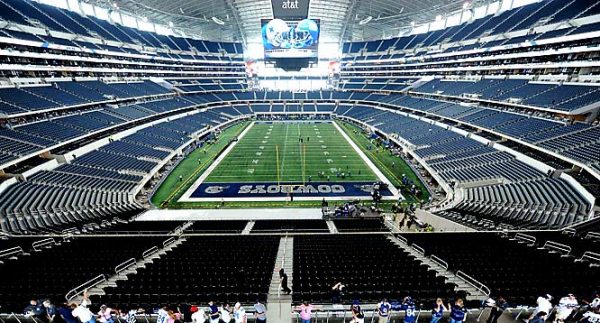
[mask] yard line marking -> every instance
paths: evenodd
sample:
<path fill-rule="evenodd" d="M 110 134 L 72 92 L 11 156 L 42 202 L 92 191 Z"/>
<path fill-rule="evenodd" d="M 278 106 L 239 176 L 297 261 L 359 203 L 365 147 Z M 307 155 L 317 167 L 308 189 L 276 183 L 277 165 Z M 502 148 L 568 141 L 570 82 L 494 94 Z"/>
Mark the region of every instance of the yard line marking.
<path fill-rule="evenodd" d="M 282 161 L 280 167 L 280 176 L 283 176 L 284 174 L 284 167 L 285 163 L 286 151 L 288 139 L 289 128 L 289 124 L 286 124 L 286 131 L 285 135 L 283 148 Z"/>

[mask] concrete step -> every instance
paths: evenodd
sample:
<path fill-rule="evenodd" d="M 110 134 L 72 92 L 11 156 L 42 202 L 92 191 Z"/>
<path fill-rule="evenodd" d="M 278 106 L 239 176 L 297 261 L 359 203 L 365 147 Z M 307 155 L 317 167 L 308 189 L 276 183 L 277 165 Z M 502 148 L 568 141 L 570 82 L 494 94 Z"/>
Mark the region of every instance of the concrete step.
<path fill-rule="evenodd" d="M 330 220 L 327 220 L 326 222 L 330 233 L 334 234 L 339 233 L 336 226 L 334 222 Z"/>

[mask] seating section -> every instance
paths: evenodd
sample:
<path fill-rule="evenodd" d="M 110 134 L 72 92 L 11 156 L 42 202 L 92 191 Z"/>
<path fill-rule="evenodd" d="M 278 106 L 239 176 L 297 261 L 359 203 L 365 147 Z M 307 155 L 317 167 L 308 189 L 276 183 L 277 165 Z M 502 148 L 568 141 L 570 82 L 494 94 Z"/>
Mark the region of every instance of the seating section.
<path fill-rule="evenodd" d="M 389 230 L 384 224 L 381 219 L 370 219 L 364 218 L 354 219 L 351 218 L 347 219 L 337 219 L 333 221 L 336 227 L 339 232 L 376 232 L 380 231 L 384 232 Z"/>
<path fill-rule="evenodd" d="M 413 89 L 414 92 L 459 97 L 467 94 L 471 95 L 475 95 L 480 99 L 495 101 L 508 101 L 521 105 L 541 107 L 562 111 L 572 111 L 598 101 L 600 87 L 591 85 L 577 85 L 553 83 L 539 83 L 527 82 L 526 80 L 484 79 L 477 81 L 458 81 L 439 79 L 434 79 Z"/>
<path fill-rule="evenodd" d="M 356 299 L 366 302 L 378 302 L 383 297 L 399 300 L 406 296 L 411 296 L 420 302 L 427 303 L 434 301 L 436 297 L 451 297 L 455 295 L 455 285 L 446 282 L 444 277 L 436 277 L 435 272 L 398 247 L 384 235 L 331 235 L 309 236 L 300 235 L 294 238 L 293 302 L 298 303 L 304 300 L 314 303 L 331 303 L 331 288 L 338 280 L 346 286 L 343 303 L 349 303 Z"/>
<path fill-rule="evenodd" d="M 16 88 L 0 88 L 0 114 L 4 114 L 8 116 L 15 115 L 42 110 L 62 108 L 72 106 L 96 104 L 115 99 L 126 99 L 138 97 L 158 95 L 172 93 L 167 89 L 150 81 L 137 82 L 133 83 L 115 83 L 107 84 L 100 81 L 84 81 L 80 82 L 68 81 L 63 82 L 56 82 L 42 86 L 31 86 Z"/>
<path fill-rule="evenodd" d="M 105 294 L 96 298 L 96 303 L 106 303 L 119 308 L 143 308 L 150 309 L 158 307 L 162 304 L 174 305 L 182 303 L 205 304 L 210 301 L 235 303 L 239 301 L 245 304 L 251 303 L 259 299 L 265 302 L 268 291 L 279 245 L 280 237 L 276 236 L 237 236 L 187 237 L 185 242 L 148 266 L 137 270 L 136 274 L 129 275 L 127 280 L 118 282 L 116 287 L 105 288 Z M 231 259 L 235 255 L 235 262 Z"/>
<path fill-rule="evenodd" d="M 252 232 L 289 232 L 329 232 L 326 222 L 322 220 L 266 220 L 262 221 L 256 221 L 252 229 Z"/>
<path fill-rule="evenodd" d="M 53 170 L 40 172 L 28 177 L 25 181 L 12 185 L 0 194 L 0 224 L 5 232 L 44 232 L 51 228 L 56 229 L 67 228 L 78 223 L 106 218 L 110 216 L 139 209 L 140 205 L 133 200 L 133 194 L 142 181 L 143 176 L 147 176 L 180 147 L 191 140 L 190 135 L 216 123 L 204 113 L 196 113 L 185 117 L 157 124 L 139 131 L 118 141 L 114 141 L 91 152 L 78 156 L 72 161 Z M 28 130 L 41 129 L 29 127 Z"/>
<path fill-rule="evenodd" d="M 477 141 L 450 131 L 404 115 L 357 105 L 344 110 L 338 110 L 339 114 L 361 120 L 390 134 L 394 134 L 414 145 L 414 154 L 431 166 L 445 182 L 459 184 L 486 181 L 492 181 L 474 188 L 465 189 L 463 200 L 456 209 L 482 214 L 482 218 L 491 219 L 495 222 L 541 228 L 558 228 L 586 219 L 591 207 L 582 196 L 564 180 L 547 178 L 547 175 L 506 153 L 502 153 Z"/>
<path fill-rule="evenodd" d="M 538 250 L 536 246 L 530 247 L 502 237 L 493 233 L 437 233 L 433 234 L 402 234 L 411 243 L 417 244 L 425 250 L 427 255 L 435 254 L 448 262 L 450 270 L 461 270 L 491 288 L 493 296 L 503 295 L 511 304 L 534 304 L 538 295 L 548 294 L 555 295 L 563 295 L 566 290 L 576 295 L 591 295 L 598 287 L 593 283 L 600 272 L 600 267 L 590 267 L 589 263 L 579 262 L 574 262 L 572 258 L 564 258 L 555 253 L 550 253 L 545 250 Z"/>
<path fill-rule="evenodd" d="M 192 225 L 187 228 L 185 232 L 194 233 L 194 232 L 205 233 L 213 233 L 211 232 L 219 233 L 230 232 L 241 233 L 247 225 L 248 221 L 232 220 L 226 221 L 195 221 Z"/>
<path fill-rule="evenodd" d="M 445 51 L 471 50 L 481 48 L 487 48 L 502 45 L 514 44 L 518 42 L 510 38 L 505 38 L 502 34 L 515 31 L 529 30 L 533 27 L 566 21 L 572 19 L 595 15 L 600 13 L 600 7 L 597 2 L 586 0 L 563 1 L 555 0 L 545 0 L 493 15 L 488 15 L 475 20 L 451 27 L 422 34 L 414 34 L 388 39 L 371 41 L 349 42 L 343 44 L 344 62 L 356 62 L 362 60 L 385 59 L 395 59 L 407 56 L 409 49 L 433 47 L 442 44 L 451 44 Z M 522 42 L 542 37 L 549 38 L 548 32 L 552 37 L 556 37 L 575 32 L 568 28 L 563 27 L 562 32 L 558 33 L 550 31 L 540 32 L 523 39 L 518 39 Z M 484 38 L 490 35 L 502 36 L 494 41 L 488 41 Z M 425 55 L 424 51 L 418 55 Z"/>
<path fill-rule="evenodd" d="M 55 31 L 103 39 L 116 43 L 135 45 L 164 50 L 177 51 L 189 51 L 193 49 L 203 55 L 214 57 L 224 54 L 241 54 L 243 50 L 241 43 L 203 41 L 190 38 L 184 38 L 173 36 L 167 36 L 111 23 L 93 16 L 86 16 L 60 8 L 28 0 L 3 0 L 0 4 L 0 18 L 27 26 L 43 27 Z M 98 43 L 90 43 L 82 41 L 68 41 L 64 39 L 53 37 L 46 37 L 46 41 L 55 42 L 70 46 L 77 46 L 111 50 L 121 52 L 140 53 L 129 46 L 122 47 L 102 45 Z"/>
<path fill-rule="evenodd" d="M 114 267 L 130 258 L 141 258 L 142 252 L 153 246 L 160 245 L 165 238 L 155 237 L 131 237 L 123 238 L 114 236 L 109 239 L 105 238 L 77 238 L 69 242 L 64 242 L 59 246 L 54 246 L 50 249 L 39 252 L 35 252 L 28 256 L 20 256 L 15 260 L 6 261 L 0 265 L 0 301 L 3 305 L 2 311 L 6 313 L 14 312 L 21 313 L 24 305 L 33 297 L 41 299 L 49 298 L 56 302 L 64 301 L 67 291 L 101 274 L 109 275 L 114 274 Z"/>

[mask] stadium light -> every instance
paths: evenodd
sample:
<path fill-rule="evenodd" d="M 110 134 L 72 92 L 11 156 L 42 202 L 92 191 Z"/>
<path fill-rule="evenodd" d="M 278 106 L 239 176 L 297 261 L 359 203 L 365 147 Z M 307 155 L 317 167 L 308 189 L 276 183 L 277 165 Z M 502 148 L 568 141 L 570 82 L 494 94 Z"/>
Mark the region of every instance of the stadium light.
<path fill-rule="evenodd" d="M 221 25 L 225 25 L 225 22 L 222 20 L 214 16 L 210 19 L 213 19 L 211 20 L 217 24 Z"/>
<path fill-rule="evenodd" d="M 373 18 L 372 16 L 367 16 L 367 17 L 360 21 L 359 20 L 359 25 L 364 25 L 370 22 Z"/>

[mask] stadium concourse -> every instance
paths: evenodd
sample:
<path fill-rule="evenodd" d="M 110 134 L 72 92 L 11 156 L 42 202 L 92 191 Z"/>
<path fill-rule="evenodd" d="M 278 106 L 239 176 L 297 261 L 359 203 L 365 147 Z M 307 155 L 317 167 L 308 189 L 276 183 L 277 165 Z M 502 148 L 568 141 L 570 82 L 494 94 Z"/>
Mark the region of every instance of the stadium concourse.
<path fill-rule="evenodd" d="M 452 0 L 292 1 L 270 0 L 203 1 L 181 0 L 0 0 L 0 322 L 130 323 L 221 322 L 432 322 L 600 322 L 600 287 L 600 2 L 593 0 Z"/>

